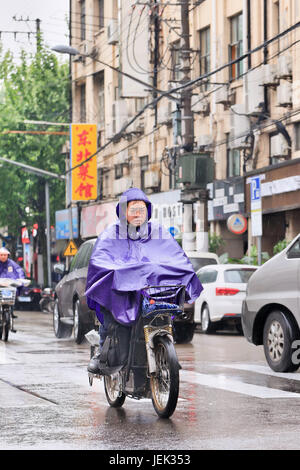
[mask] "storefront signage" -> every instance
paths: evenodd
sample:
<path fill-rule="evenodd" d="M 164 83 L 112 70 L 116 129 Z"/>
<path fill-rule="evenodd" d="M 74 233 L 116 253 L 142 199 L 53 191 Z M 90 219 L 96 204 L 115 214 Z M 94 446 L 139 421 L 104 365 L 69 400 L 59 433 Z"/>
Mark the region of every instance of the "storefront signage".
<path fill-rule="evenodd" d="M 95 153 L 97 149 L 97 124 L 71 124 L 70 128 L 71 144 L 71 150 L 70 154 L 71 158 L 71 168 L 75 168 L 72 172 L 72 201 L 82 201 L 95 200 L 97 197 L 97 160 L 96 156 L 91 158 Z"/>
<path fill-rule="evenodd" d="M 78 233 L 78 210 L 75 206 L 72 210 L 72 227 L 73 237 L 71 236 L 69 224 L 70 213 L 69 209 L 65 209 L 60 211 L 56 211 L 55 216 L 55 226 L 56 240 L 69 239 L 73 238 L 74 239 L 78 238 L 79 234 Z"/>
<path fill-rule="evenodd" d="M 261 176 L 260 175 L 250 178 L 250 182 L 251 206 L 251 228 L 252 236 L 258 236 L 258 237 L 262 236 L 262 212 L 261 189 Z"/>
<path fill-rule="evenodd" d="M 227 228 L 233 233 L 239 235 L 239 234 L 243 234 L 247 229 L 247 219 L 241 214 L 232 214 L 227 220 Z"/>

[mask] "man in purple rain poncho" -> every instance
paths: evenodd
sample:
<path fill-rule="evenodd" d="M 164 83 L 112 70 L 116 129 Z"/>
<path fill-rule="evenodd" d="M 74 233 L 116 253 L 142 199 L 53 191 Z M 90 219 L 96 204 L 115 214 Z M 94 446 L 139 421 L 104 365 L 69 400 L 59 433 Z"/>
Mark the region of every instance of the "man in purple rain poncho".
<path fill-rule="evenodd" d="M 137 318 L 140 306 L 141 290 L 146 286 L 154 285 L 181 284 L 186 286 L 186 300 L 190 303 L 194 302 L 201 292 L 203 288 L 193 269 L 192 265 L 176 240 L 160 225 L 149 221 L 151 217 L 151 203 L 141 189 L 132 188 L 122 194 L 116 209 L 119 218 L 119 222 L 110 226 L 102 232 L 95 244 L 90 260 L 87 278 L 86 295 L 89 308 L 96 311 L 97 316 L 101 324 L 100 331 L 100 351 L 104 342 L 109 325 L 114 320 L 126 326 L 131 326 Z M 99 352 L 90 361 L 88 370 L 95 373 L 99 371 Z"/>

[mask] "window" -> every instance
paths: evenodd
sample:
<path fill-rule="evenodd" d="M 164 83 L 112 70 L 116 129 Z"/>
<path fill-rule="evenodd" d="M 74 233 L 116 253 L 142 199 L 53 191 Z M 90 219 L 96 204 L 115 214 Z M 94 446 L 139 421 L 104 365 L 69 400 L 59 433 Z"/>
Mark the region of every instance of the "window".
<path fill-rule="evenodd" d="M 242 56 L 243 52 L 243 13 L 235 16 L 230 19 L 230 34 L 229 57 L 229 61 L 235 60 Z M 243 71 L 243 62 L 242 60 L 230 66 L 230 81 L 238 78 L 242 75 Z"/>
<path fill-rule="evenodd" d="M 181 67 L 181 58 L 180 41 L 177 41 L 173 43 L 171 51 L 172 69 L 172 80 L 175 81 L 180 81 L 182 78 L 182 73 L 180 69 Z"/>
<path fill-rule="evenodd" d="M 81 122 L 85 122 L 86 120 L 86 93 L 85 84 L 80 86 L 80 120 Z"/>
<path fill-rule="evenodd" d="M 225 282 L 232 283 L 248 283 L 249 280 L 252 275 L 255 271 L 255 269 L 232 269 L 224 271 L 224 278 Z"/>
<path fill-rule="evenodd" d="M 201 268 L 204 266 L 208 265 L 212 265 L 217 264 L 217 262 L 215 258 L 190 258 L 190 263 L 191 261 L 194 271 L 196 272 Z"/>
<path fill-rule="evenodd" d="M 269 148 L 270 152 L 269 159 L 270 165 L 273 165 L 280 162 L 281 161 L 279 157 L 277 157 L 275 156 L 280 154 L 280 150 L 278 147 L 278 142 L 280 142 L 278 133 L 271 133 L 269 139 Z"/>
<path fill-rule="evenodd" d="M 99 14 L 99 27 L 101 30 L 104 26 L 104 0 L 98 0 Z"/>
<path fill-rule="evenodd" d="M 227 152 L 227 177 L 231 177 L 240 176 L 241 172 L 241 166 L 240 151 L 237 149 L 229 149 L 228 147 Z"/>
<path fill-rule="evenodd" d="M 96 92 L 95 100 L 97 108 L 97 121 L 100 127 L 103 128 L 105 127 L 105 101 L 104 80 L 104 73 L 102 72 L 100 73 L 95 75 L 95 94 Z"/>
<path fill-rule="evenodd" d="M 207 74 L 210 70 L 210 29 L 209 27 L 204 29 L 199 32 L 200 51 L 199 62 L 199 68 L 200 76 Z M 205 84 L 203 88 L 206 90 L 208 89 L 208 84 Z"/>
<path fill-rule="evenodd" d="M 85 0 L 81 0 L 80 5 L 80 21 L 81 33 L 80 31 L 81 36 L 80 36 L 82 41 L 86 39 L 86 14 L 85 10 L 86 6 L 85 4 Z"/>
<path fill-rule="evenodd" d="M 145 156 L 140 158 L 141 172 L 141 189 L 144 190 L 145 188 L 145 174 L 148 169 L 148 156 Z"/>
<path fill-rule="evenodd" d="M 119 179 L 122 178 L 123 174 L 123 165 L 121 164 L 117 164 L 119 165 L 115 165 L 115 179 Z"/>
<path fill-rule="evenodd" d="M 296 122 L 294 126 L 295 138 L 295 149 L 296 151 L 300 150 L 300 122 Z"/>
<path fill-rule="evenodd" d="M 290 249 L 289 249 L 287 257 L 290 259 L 300 258 L 300 240 L 298 237 L 298 239 Z"/>
<path fill-rule="evenodd" d="M 217 277 L 218 274 L 216 270 L 206 270 L 199 273 L 198 272 L 198 277 L 201 283 L 203 284 L 212 283 L 216 281 Z"/>

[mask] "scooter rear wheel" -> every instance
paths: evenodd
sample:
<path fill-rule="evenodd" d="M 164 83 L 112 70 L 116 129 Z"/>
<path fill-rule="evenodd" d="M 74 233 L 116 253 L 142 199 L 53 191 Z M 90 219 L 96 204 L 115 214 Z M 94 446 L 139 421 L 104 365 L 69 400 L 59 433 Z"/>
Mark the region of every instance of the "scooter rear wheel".
<path fill-rule="evenodd" d="M 174 346 L 169 338 L 162 336 L 157 339 L 155 345 L 155 356 L 157 371 L 150 379 L 150 384 L 152 395 L 152 402 L 155 410 L 159 417 L 164 418 L 169 418 L 174 413 L 177 403 L 179 392 L 179 371 L 178 362 Z"/>
<path fill-rule="evenodd" d="M 119 391 L 119 373 L 108 376 L 104 376 L 104 385 L 106 397 L 108 402 L 111 407 L 117 408 L 121 407 L 124 403 L 126 396 L 125 394 Z"/>

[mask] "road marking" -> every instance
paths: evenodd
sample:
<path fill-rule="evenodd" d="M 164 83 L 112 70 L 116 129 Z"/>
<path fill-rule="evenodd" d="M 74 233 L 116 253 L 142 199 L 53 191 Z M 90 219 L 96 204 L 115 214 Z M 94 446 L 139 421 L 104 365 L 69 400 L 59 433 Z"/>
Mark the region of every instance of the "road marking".
<path fill-rule="evenodd" d="M 300 394 L 271 388 L 267 387 L 250 384 L 240 381 L 228 378 L 223 374 L 205 374 L 183 370 L 181 373 L 181 380 L 184 382 L 194 383 L 208 387 L 246 395 L 258 398 L 270 399 L 273 398 L 300 398 Z"/>
<path fill-rule="evenodd" d="M 281 373 L 273 371 L 270 367 L 257 364 L 249 364 L 239 363 L 225 364 L 215 363 L 214 366 L 219 367 L 231 369 L 238 370 L 253 372 L 260 374 L 283 378 L 290 380 L 300 381 L 300 373 Z"/>

